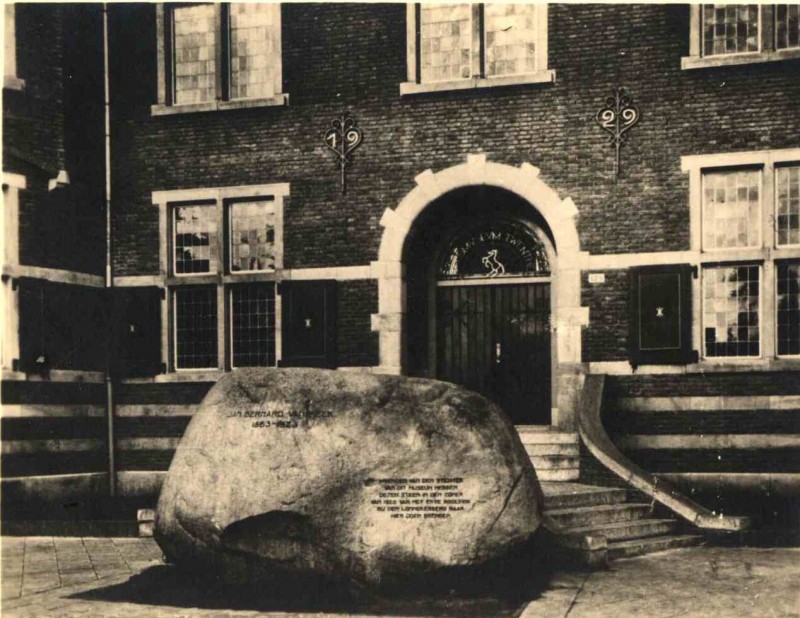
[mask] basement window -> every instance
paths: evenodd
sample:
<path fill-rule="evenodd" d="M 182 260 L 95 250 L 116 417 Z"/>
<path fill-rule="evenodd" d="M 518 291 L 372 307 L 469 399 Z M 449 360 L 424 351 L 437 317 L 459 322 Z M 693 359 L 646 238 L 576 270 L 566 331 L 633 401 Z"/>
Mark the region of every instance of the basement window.
<path fill-rule="evenodd" d="M 195 111 L 207 111 L 269 105 L 284 105 L 288 99 L 282 92 L 281 8 L 279 4 L 255 3 L 232 3 L 212 4 L 157 4 L 158 58 L 159 79 L 158 104 L 151 109 L 154 115 Z"/>

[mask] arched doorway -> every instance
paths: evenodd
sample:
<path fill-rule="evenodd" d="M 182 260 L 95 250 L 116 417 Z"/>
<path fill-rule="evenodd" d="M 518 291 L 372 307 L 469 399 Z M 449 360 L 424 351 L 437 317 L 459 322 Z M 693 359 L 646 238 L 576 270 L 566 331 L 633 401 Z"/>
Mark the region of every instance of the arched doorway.
<path fill-rule="evenodd" d="M 372 315 L 372 328 L 379 336 L 380 364 L 373 371 L 390 374 L 435 376 L 435 367 L 430 358 L 429 344 L 436 339 L 430 323 L 435 289 L 429 289 L 435 279 L 431 273 L 435 261 L 430 253 L 419 251 L 417 242 L 437 247 L 443 246 L 445 235 L 476 217 L 487 201 L 479 199 L 467 200 L 456 221 L 439 227 L 424 224 L 442 200 L 462 189 L 478 197 L 481 189 L 501 189 L 516 197 L 520 207 L 504 214 L 535 227 L 546 235 L 549 244 L 545 243 L 552 272 L 551 291 L 551 338 L 553 342 L 552 383 L 552 424 L 565 429 L 573 429 L 585 368 L 581 361 L 582 328 L 588 324 L 588 308 L 581 306 L 581 272 L 588 267 L 588 254 L 581 251 L 576 224 L 578 210 L 570 198 L 563 198 L 539 178 L 539 169 L 525 162 L 518 167 L 488 161 L 483 154 L 468 155 L 465 163 L 434 172 L 428 169 L 415 177 L 416 184 L 395 208 L 386 208 L 379 223 L 383 229 L 377 260 L 371 263 L 371 272 L 378 282 L 378 312 Z"/>
<path fill-rule="evenodd" d="M 497 187 L 480 186 L 457 189 L 437 199 L 415 223 L 407 240 L 405 252 L 408 309 L 405 326 L 408 342 L 408 374 L 433 377 L 462 385 L 486 396 L 502 406 L 516 424 L 549 424 L 551 420 L 552 390 L 551 301 L 551 264 L 555 256 L 545 221 L 532 215 L 530 207 L 518 196 Z"/>

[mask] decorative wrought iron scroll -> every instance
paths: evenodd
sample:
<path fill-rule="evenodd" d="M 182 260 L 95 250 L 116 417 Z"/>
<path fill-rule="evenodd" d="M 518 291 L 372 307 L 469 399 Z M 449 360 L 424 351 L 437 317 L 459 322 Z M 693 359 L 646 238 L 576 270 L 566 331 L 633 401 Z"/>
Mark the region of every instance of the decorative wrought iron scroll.
<path fill-rule="evenodd" d="M 347 113 L 340 118 L 332 121 L 331 128 L 326 131 L 324 137 L 327 147 L 337 155 L 340 168 L 342 193 L 344 194 L 346 190 L 346 179 L 345 172 L 346 168 L 352 161 L 351 153 L 362 143 L 362 132 L 356 125 L 356 120 Z"/>
<path fill-rule="evenodd" d="M 626 94 L 624 88 L 619 87 L 613 96 L 607 98 L 603 107 L 597 112 L 596 120 L 601 127 L 609 133 L 608 141 L 615 147 L 614 176 L 618 178 L 620 167 L 620 148 L 626 141 L 627 137 L 626 133 L 640 120 L 640 113 L 638 108 L 633 105 L 631 97 Z"/>

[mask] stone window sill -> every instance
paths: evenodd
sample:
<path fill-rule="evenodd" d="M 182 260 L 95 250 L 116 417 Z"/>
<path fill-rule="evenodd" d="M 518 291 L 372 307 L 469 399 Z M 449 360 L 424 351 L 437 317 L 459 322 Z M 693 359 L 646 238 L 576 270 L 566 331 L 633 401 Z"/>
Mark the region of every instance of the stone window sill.
<path fill-rule="evenodd" d="M 800 58 L 800 48 L 763 52 L 759 52 L 725 55 L 703 57 L 697 56 L 686 56 L 681 59 L 681 69 L 687 70 L 740 65 L 761 63 L 795 59 Z"/>
<path fill-rule="evenodd" d="M 402 96 L 449 91 L 478 89 L 529 84 L 554 83 L 556 76 L 554 70 L 543 70 L 532 73 L 521 75 L 485 78 L 477 78 L 429 83 L 404 82 L 400 84 L 400 95 Z"/>
<path fill-rule="evenodd" d="M 25 80 L 19 78 L 15 76 L 11 76 L 5 75 L 4 80 L 3 89 L 8 90 L 23 91 L 25 88 Z"/>
<path fill-rule="evenodd" d="M 242 100 L 220 101 L 214 101 L 196 104 L 190 104 L 170 105 L 158 104 L 151 106 L 151 114 L 155 116 L 217 111 L 243 109 L 260 107 L 281 106 L 287 106 L 289 103 L 289 94 L 281 93 L 271 97 Z"/>

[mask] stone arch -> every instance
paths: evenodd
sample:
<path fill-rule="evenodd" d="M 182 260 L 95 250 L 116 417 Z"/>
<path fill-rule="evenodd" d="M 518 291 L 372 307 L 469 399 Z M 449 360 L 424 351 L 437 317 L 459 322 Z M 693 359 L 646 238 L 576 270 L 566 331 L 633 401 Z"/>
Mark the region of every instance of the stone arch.
<path fill-rule="evenodd" d="M 384 210 L 380 223 L 384 229 L 377 261 L 371 263 L 371 269 L 379 284 L 379 312 L 372 316 L 372 329 L 379 333 L 380 373 L 401 374 L 404 368 L 403 321 L 406 305 L 403 256 L 403 249 L 413 223 L 424 209 L 440 197 L 457 188 L 484 185 L 494 186 L 510 191 L 523 199 L 542 216 L 550 228 L 555 242 L 556 260 L 552 265 L 554 306 L 553 317 L 553 334 L 556 340 L 557 401 L 553 416 L 555 425 L 569 426 L 582 377 L 581 363 L 581 328 L 588 324 L 588 308 L 581 307 L 581 271 L 586 267 L 588 254 L 581 251 L 576 222 L 578 210 L 570 197 L 563 199 L 539 177 L 539 169 L 527 162 L 518 167 L 487 161 L 484 154 L 468 155 L 466 162 L 435 173 L 429 169 L 415 177 L 416 186 L 402 199 L 397 208 Z"/>

